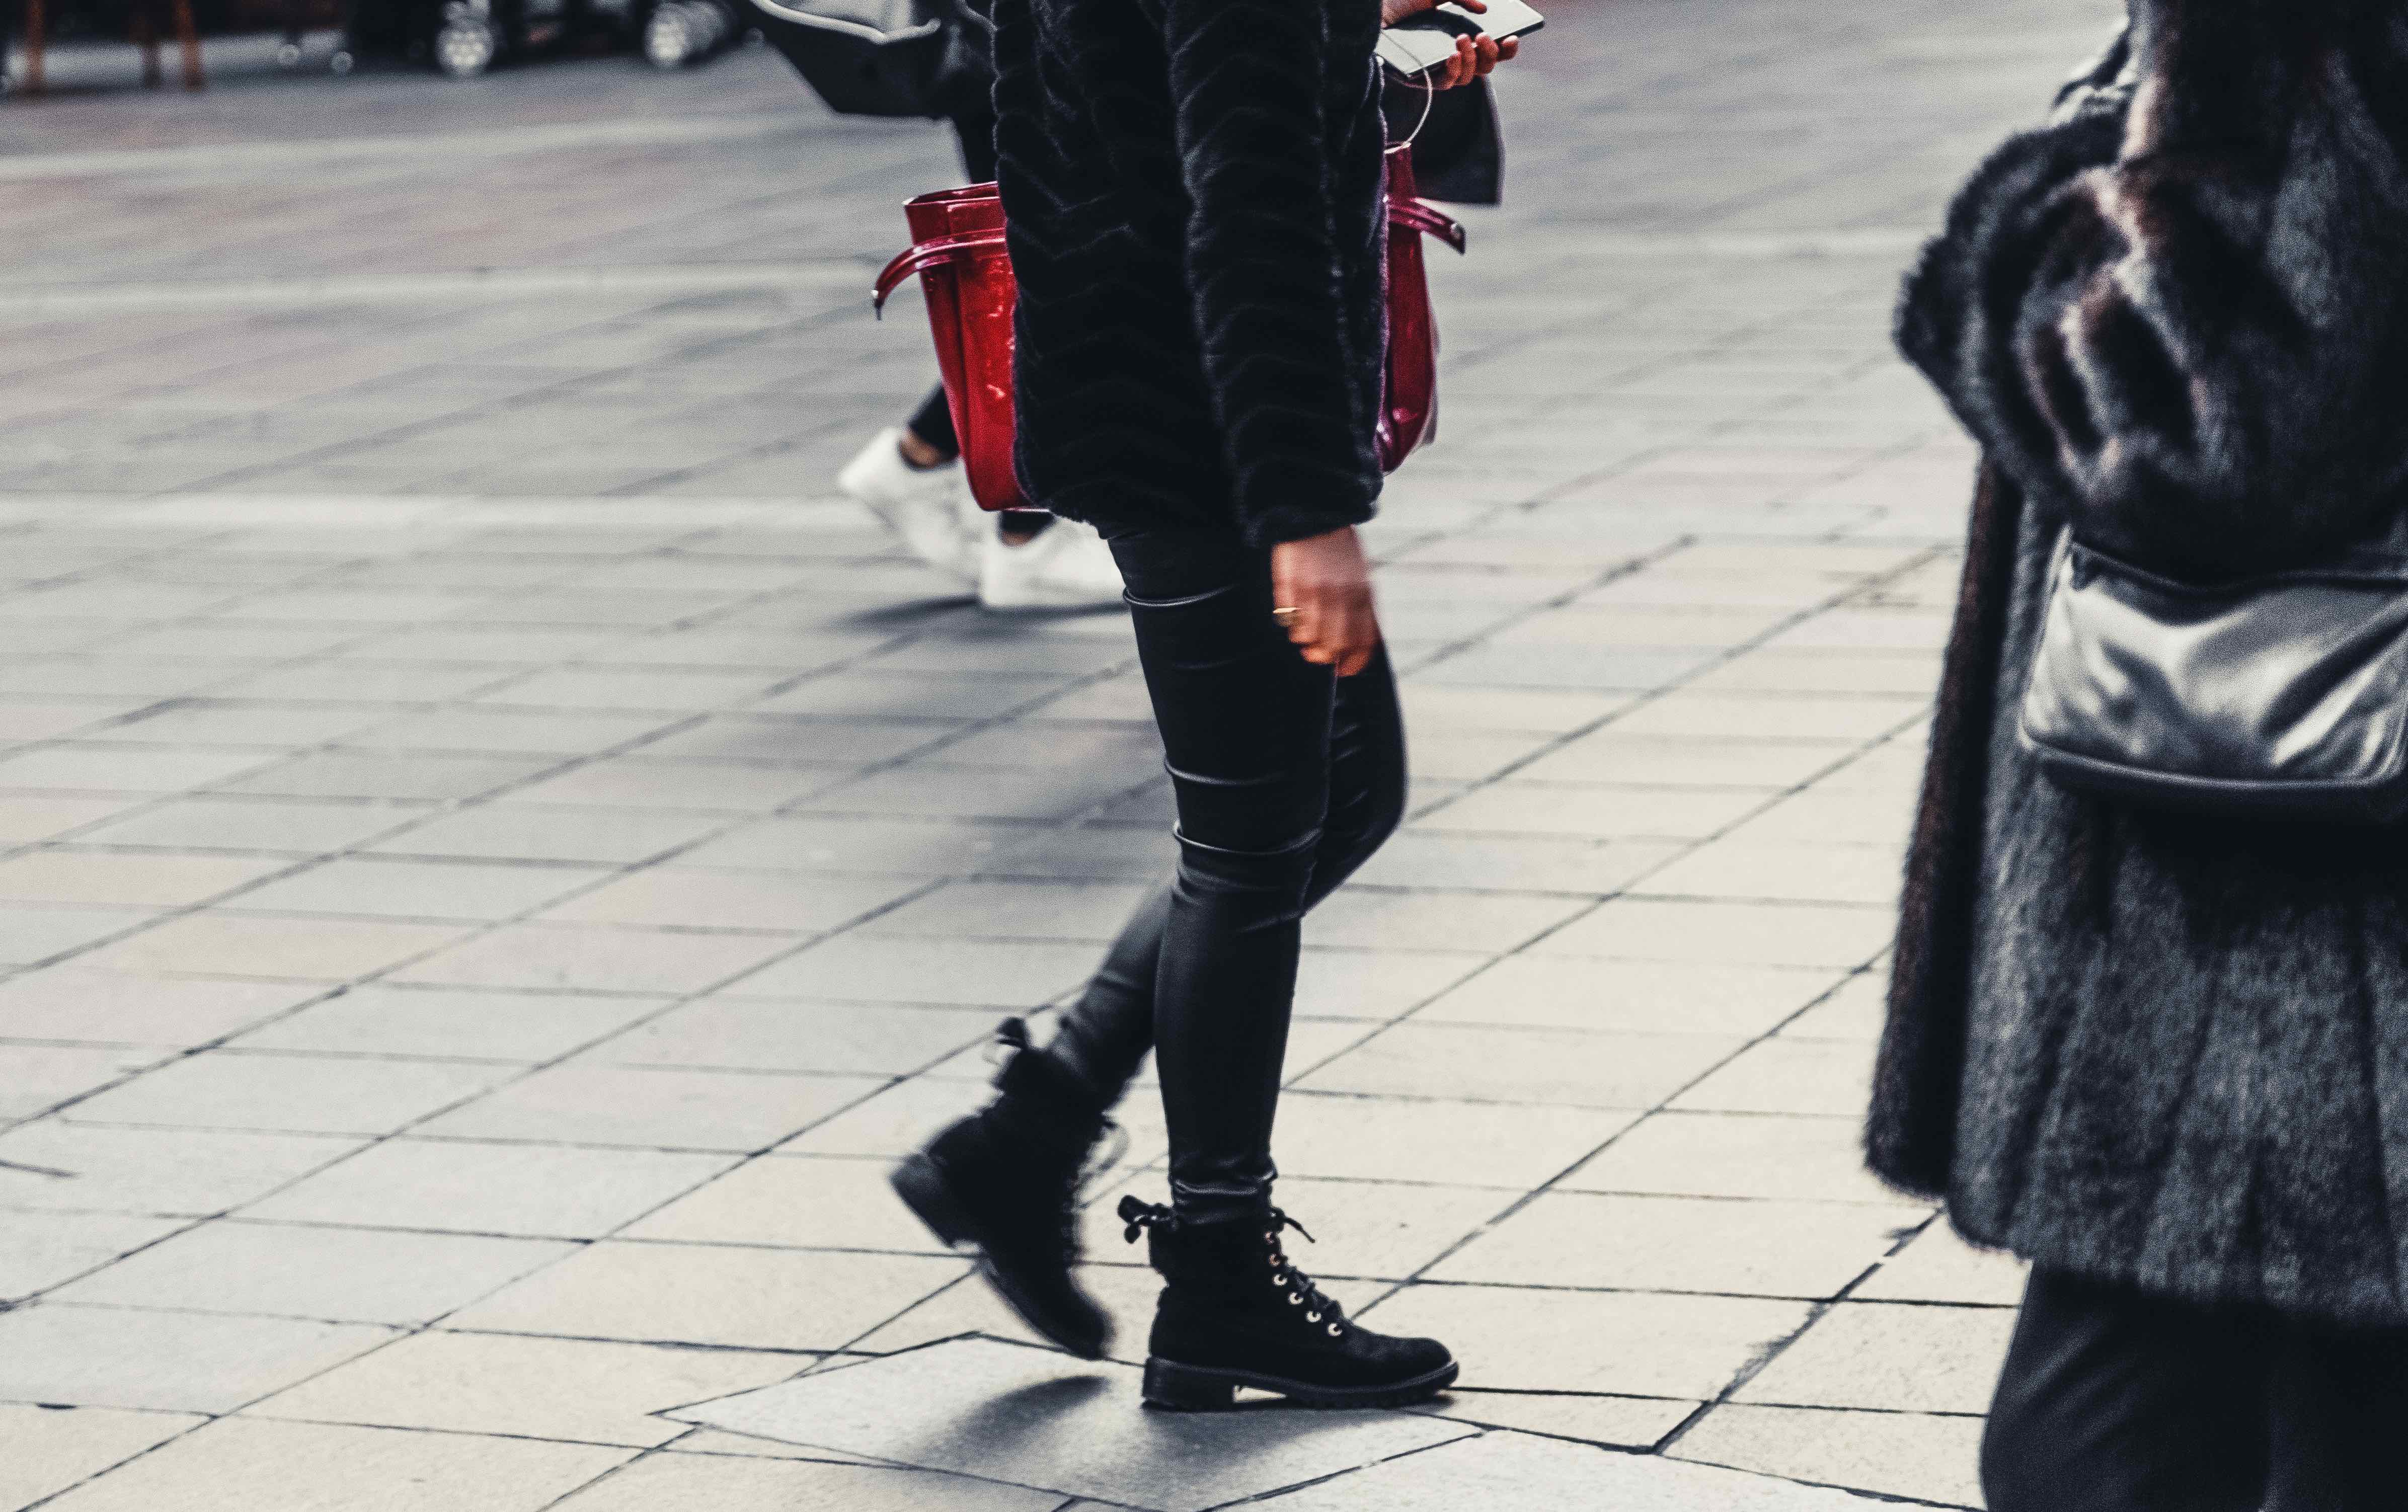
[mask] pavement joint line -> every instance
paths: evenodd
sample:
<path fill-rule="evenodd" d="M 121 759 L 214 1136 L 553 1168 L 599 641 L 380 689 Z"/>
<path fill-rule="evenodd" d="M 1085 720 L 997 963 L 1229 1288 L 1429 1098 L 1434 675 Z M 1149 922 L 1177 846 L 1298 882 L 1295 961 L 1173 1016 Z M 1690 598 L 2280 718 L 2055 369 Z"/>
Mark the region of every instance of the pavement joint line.
<path fill-rule="evenodd" d="M 0 320 L 11 315 L 194 309 L 297 308 L 329 305 L 401 304 L 456 298 L 572 298 L 598 293 L 683 294 L 755 291 L 818 294 L 812 286 L 838 279 L 866 284 L 875 268 L 860 257 L 833 257 L 773 264 L 607 264 L 581 266 L 488 266 L 405 274 L 143 282 L 0 282 Z M 0 179 L 6 179 L 5 158 L 0 158 Z"/>
<path fill-rule="evenodd" d="M 794 135 L 810 120 L 788 111 L 624 120 L 309 140 L 224 143 L 71 152 L 31 152 L 0 155 L 0 181 L 31 181 L 48 178 L 179 174 L 230 167 L 324 167 L 335 164 L 387 161 L 418 164 L 439 160 L 437 154 L 514 155 L 604 146 L 655 146 L 688 143 L 708 144 L 745 138 Z"/>

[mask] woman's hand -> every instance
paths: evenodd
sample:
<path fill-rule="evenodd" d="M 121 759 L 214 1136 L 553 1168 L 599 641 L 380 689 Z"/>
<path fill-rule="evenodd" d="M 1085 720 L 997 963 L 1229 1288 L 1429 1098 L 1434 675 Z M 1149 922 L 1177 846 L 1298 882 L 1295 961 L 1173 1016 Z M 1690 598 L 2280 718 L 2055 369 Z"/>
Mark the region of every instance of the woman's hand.
<path fill-rule="evenodd" d="M 1321 535 L 1277 545 L 1271 554 L 1273 605 L 1297 611 L 1283 618 L 1287 635 L 1307 662 L 1334 666 L 1339 677 L 1352 677 L 1363 670 L 1381 643 L 1368 565 L 1356 531 L 1348 526 Z"/>
<path fill-rule="evenodd" d="M 1426 71 L 1433 90 L 1450 89 L 1492 73 L 1498 63 L 1512 60 L 1518 52 L 1519 39 L 1499 40 L 1484 36 L 1457 36 L 1455 55 L 1445 64 Z M 1433 9 L 1440 0 L 1383 0 L 1383 26 L 1391 26 L 1412 16 Z M 1453 0 L 1465 10 L 1482 14 L 1487 9 L 1484 0 Z"/>

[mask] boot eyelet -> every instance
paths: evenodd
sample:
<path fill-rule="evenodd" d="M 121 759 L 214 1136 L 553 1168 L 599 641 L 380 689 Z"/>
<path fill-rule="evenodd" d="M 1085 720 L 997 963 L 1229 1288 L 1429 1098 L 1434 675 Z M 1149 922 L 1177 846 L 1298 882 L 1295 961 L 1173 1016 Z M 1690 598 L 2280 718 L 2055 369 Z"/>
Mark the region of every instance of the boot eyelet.
<path fill-rule="evenodd" d="M 1303 1299 L 1299 1293 L 1290 1292 L 1287 1296 L 1287 1303 L 1292 1305 L 1301 1305 Z"/>
<path fill-rule="evenodd" d="M 1334 1337 L 1340 1336 L 1341 1332 L 1339 1324 L 1333 1322 L 1326 1325 L 1326 1332 L 1329 1336 Z"/>
<path fill-rule="evenodd" d="M 1322 1316 L 1318 1311 L 1308 1312 L 1307 1317 L 1309 1322 L 1319 1323 L 1322 1319 Z"/>

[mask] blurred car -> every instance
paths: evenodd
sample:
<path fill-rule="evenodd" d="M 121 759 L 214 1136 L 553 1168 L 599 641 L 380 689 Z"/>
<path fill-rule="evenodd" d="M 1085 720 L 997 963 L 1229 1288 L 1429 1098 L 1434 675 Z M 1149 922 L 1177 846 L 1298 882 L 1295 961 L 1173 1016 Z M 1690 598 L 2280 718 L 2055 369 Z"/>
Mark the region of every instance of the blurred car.
<path fill-rule="evenodd" d="M 452 78 L 477 78 L 500 60 L 584 46 L 632 47 L 641 36 L 655 7 L 651 0 L 352 0 L 338 69 L 349 66 L 348 59 L 390 59 L 414 64 L 429 64 Z"/>

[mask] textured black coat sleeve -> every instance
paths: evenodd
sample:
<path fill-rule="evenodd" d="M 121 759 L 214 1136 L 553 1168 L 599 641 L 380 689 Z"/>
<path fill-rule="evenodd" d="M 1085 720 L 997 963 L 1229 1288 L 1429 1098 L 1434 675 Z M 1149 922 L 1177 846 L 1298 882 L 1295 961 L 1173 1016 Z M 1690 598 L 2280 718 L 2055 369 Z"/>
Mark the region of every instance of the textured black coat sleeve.
<path fill-rule="evenodd" d="M 2038 501 L 2066 514 L 2086 538 L 2153 563 L 2212 574 L 2309 557 L 2352 536 L 2397 503 L 2408 468 L 2402 298 L 2408 298 L 2408 119 L 2401 105 L 2408 29 L 2385 7 L 2249 0 L 2134 0 L 2130 47 L 2136 86 L 2127 108 L 2098 110 L 2008 143 L 1970 182 L 1910 284 L 1899 339 L 1999 463 Z"/>
<path fill-rule="evenodd" d="M 1345 215 L 1337 196 L 1348 191 L 1347 160 L 1362 121 L 1336 118 L 1345 78 L 1371 78 L 1365 59 L 1335 57 L 1330 6 L 1322 0 L 1167 0 L 1163 11 L 1176 140 L 1188 203 L 1186 272 L 1207 383 L 1227 452 L 1240 526 L 1258 545 L 1302 538 L 1368 520 L 1374 513 L 1381 478 L 1360 372 L 1380 356 L 1364 350 L 1346 270 L 1364 251 L 1344 245 L 1344 227 L 1361 217 Z"/>

